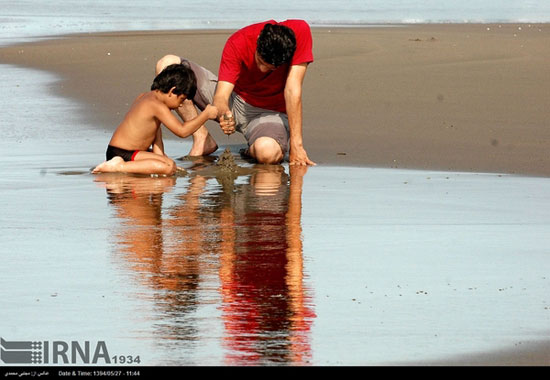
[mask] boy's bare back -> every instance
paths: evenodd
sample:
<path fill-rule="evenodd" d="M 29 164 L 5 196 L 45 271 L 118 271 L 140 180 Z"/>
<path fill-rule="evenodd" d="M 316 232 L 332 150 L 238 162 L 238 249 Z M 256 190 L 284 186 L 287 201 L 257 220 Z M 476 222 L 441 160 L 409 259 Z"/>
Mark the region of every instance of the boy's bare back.
<path fill-rule="evenodd" d="M 136 99 L 122 122 L 114 133 L 109 145 L 128 150 L 147 150 L 156 139 L 156 134 L 162 124 L 176 135 L 183 138 L 191 135 L 208 120 L 217 118 L 217 111 L 216 107 L 209 105 L 195 119 L 182 123 L 171 111 L 181 106 L 186 99 L 185 95 L 178 95 L 171 93 L 163 93 L 157 90 L 154 90 L 149 92 L 142 94 Z"/>
<path fill-rule="evenodd" d="M 163 109 L 170 114 L 170 109 L 161 101 L 157 97 L 154 91 L 149 91 L 138 96 L 114 133 L 109 144 L 127 150 L 147 150 L 155 140 L 157 131 L 161 124 L 159 116 Z"/>

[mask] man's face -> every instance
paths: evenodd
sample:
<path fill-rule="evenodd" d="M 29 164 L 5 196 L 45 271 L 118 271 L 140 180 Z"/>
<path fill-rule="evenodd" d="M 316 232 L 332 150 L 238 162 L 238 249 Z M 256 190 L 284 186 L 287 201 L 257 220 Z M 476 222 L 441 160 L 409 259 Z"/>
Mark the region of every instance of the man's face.
<path fill-rule="evenodd" d="M 256 50 L 255 55 L 255 60 L 258 67 L 260 71 L 264 73 L 275 70 L 276 68 L 275 66 L 264 61 L 258 53 Z"/>

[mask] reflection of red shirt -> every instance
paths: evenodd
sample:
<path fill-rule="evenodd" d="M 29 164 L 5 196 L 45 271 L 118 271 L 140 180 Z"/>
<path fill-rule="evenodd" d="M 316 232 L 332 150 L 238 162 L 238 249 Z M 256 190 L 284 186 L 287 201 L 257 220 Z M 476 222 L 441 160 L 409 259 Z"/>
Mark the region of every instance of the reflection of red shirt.
<path fill-rule="evenodd" d="M 222 54 L 218 78 L 221 81 L 226 81 L 235 85 L 234 91 L 248 103 L 254 106 L 286 113 L 284 95 L 284 89 L 290 65 L 294 65 L 313 62 L 313 55 L 312 48 L 313 42 L 309 26 L 304 20 L 287 20 L 279 23 L 273 20 L 251 25 L 243 28 L 234 33 L 227 41 Z M 296 39 L 296 50 L 290 64 L 285 64 L 270 72 L 263 73 L 259 70 L 255 61 L 255 53 L 257 45 L 257 38 L 266 23 L 283 25 L 293 29 Z"/>

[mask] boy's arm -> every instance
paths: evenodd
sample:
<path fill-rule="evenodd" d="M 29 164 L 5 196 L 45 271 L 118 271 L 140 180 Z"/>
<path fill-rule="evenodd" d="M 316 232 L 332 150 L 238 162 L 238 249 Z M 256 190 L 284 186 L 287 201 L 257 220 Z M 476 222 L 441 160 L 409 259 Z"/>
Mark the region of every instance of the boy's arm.
<path fill-rule="evenodd" d="M 164 155 L 164 146 L 162 136 L 162 130 L 160 126 L 157 130 L 155 139 L 153 143 L 152 150 L 152 152 L 160 155 Z"/>
<path fill-rule="evenodd" d="M 217 118 L 217 108 L 207 104 L 207 107 L 195 118 L 183 123 L 172 113 L 168 107 L 163 106 L 159 106 L 156 116 L 162 124 L 163 124 L 176 135 L 183 138 L 190 136 L 204 124 L 208 120 Z"/>

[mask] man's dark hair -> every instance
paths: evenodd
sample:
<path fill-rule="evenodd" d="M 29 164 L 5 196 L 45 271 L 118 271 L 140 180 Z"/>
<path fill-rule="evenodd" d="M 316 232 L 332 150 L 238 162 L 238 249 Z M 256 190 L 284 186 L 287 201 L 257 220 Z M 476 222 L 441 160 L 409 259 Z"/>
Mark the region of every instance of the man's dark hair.
<path fill-rule="evenodd" d="M 173 64 L 168 66 L 156 76 L 151 87 L 151 90 L 158 90 L 164 93 L 168 93 L 171 88 L 175 87 L 173 93 L 177 95 L 185 94 L 187 99 L 193 99 L 197 90 L 197 83 L 195 74 L 186 64 Z"/>
<path fill-rule="evenodd" d="M 266 24 L 260 33 L 257 42 L 257 51 L 260 56 L 265 62 L 274 66 L 278 67 L 286 63 L 290 62 L 296 49 L 296 39 L 293 30 L 283 25 Z"/>

